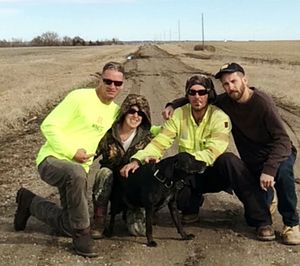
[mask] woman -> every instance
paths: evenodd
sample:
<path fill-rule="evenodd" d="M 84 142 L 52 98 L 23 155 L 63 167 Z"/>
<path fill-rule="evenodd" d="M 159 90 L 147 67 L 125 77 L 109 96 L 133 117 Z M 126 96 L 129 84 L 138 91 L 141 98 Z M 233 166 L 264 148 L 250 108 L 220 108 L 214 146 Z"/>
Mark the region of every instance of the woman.
<path fill-rule="evenodd" d="M 135 154 L 138 150 L 142 149 L 149 143 L 152 138 L 152 133 L 150 132 L 151 124 L 151 120 L 149 103 L 144 96 L 133 94 L 129 94 L 123 102 L 121 106 L 120 113 L 116 121 L 100 142 L 98 146 L 96 158 L 102 154 L 102 159 L 99 161 L 101 166 L 100 170 L 96 173 L 95 182 L 93 188 L 94 220 L 94 223 L 92 227 L 92 234 L 93 238 L 101 238 L 105 224 L 108 204 L 111 193 L 113 182 L 113 173 L 119 173 L 119 171 L 123 166 L 129 162 L 131 156 Z M 144 225 L 138 225 L 134 224 L 134 220 L 139 219 L 143 220 L 144 215 L 141 210 L 139 212 L 127 213 L 128 218 L 127 221 L 129 232 L 134 235 L 144 234 Z"/>

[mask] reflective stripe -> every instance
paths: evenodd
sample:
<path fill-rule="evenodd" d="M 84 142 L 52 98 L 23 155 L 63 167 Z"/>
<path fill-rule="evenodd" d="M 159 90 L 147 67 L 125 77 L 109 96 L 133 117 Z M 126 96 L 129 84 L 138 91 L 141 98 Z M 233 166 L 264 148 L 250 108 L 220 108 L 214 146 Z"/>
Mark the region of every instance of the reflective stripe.
<path fill-rule="evenodd" d="M 171 131 L 166 128 L 162 128 L 160 132 L 160 133 L 165 135 L 170 138 L 174 138 L 176 135 L 177 134 Z"/>
<path fill-rule="evenodd" d="M 161 154 L 162 153 L 163 153 L 165 149 L 165 146 L 162 144 L 157 140 L 153 139 L 153 141 L 151 141 L 151 144 L 157 148 Z"/>
<path fill-rule="evenodd" d="M 155 156 L 162 157 L 165 150 L 171 146 L 175 138 L 177 137 L 178 143 L 179 152 L 187 152 L 195 156 L 197 160 L 205 161 L 207 165 L 212 165 L 218 156 L 226 150 L 229 143 L 231 127 L 231 123 L 229 118 L 222 110 L 215 106 L 209 105 L 205 114 L 200 124 L 198 126 L 195 122 L 191 112 L 191 105 L 188 104 L 180 108 L 176 109 L 172 117 L 166 121 L 161 131 L 151 142 L 145 149 L 140 151 L 132 157 L 142 161 L 143 161 L 146 156 Z"/>

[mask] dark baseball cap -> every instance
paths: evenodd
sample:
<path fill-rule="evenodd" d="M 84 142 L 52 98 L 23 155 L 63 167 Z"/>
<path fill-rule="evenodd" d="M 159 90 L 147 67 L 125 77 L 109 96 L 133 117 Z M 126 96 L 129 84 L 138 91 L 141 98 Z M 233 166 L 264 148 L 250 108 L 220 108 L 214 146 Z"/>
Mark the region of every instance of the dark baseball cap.
<path fill-rule="evenodd" d="M 218 73 L 215 74 L 215 78 L 218 79 L 220 79 L 224 73 L 229 73 L 240 72 L 244 74 L 245 74 L 245 72 L 244 70 L 239 64 L 235 63 L 228 63 L 224 65 L 220 68 L 220 69 Z"/>

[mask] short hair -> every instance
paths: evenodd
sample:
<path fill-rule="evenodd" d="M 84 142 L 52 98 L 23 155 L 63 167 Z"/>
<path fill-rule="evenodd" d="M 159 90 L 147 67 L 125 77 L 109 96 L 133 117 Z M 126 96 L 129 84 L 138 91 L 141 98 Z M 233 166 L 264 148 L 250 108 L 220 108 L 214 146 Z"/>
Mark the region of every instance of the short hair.
<path fill-rule="evenodd" d="M 125 72 L 123 65 L 120 63 L 111 61 L 111 62 L 106 63 L 103 68 L 102 71 L 103 74 L 106 70 L 114 70 L 120 72 L 121 72 L 124 76 Z"/>

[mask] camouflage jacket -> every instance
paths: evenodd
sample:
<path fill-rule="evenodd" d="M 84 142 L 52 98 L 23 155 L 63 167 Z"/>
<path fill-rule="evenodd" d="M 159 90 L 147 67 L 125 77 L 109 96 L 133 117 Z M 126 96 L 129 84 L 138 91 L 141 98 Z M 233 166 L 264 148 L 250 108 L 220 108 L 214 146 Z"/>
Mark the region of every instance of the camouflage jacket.
<path fill-rule="evenodd" d="M 135 136 L 127 151 L 125 152 L 120 139 L 117 132 L 117 124 L 115 124 L 106 134 L 100 143 L 96 154 L 102 155 L 102 159 L 99 162 L 102 167 L 107 167 L 114 171 L 118 171 L 120 169 L 129 162 L 131 156 L 132 156 L 139 150 L 143 149 L 151 140 L 152 136 L 149 130 L 146 130 L 141 127 L 138 128 Z"/>
<path fill-rule="evenodd" d="M 99 162 L 102 167 L 107 167 L 114 171 L 118 171 L 120 169 L 129 162 L 130 158 L 139 150 L 144 148 L 152 139 L 152 135 L 150 131 L 151 126 L 151 122 L 150 109 L 148 102 L 145 97 L 140 95 L 134 94 L 129 94 L 123 102 L 121 106 L 119 115 L 116 121 L 111 128 L 107 132 L 100 142 L 97 149 L 96 153 L 96 157 L 102 155 L 102 158 Z M 118 128 L 120 124 L 124 119 L 127 112 L 133 105 L 137 106 L 139 110 L 143 111 L 144 115 L 141 125 L 137 128 L 135 136 L 126 152 L 123 147 L 118 132 Z"/>

